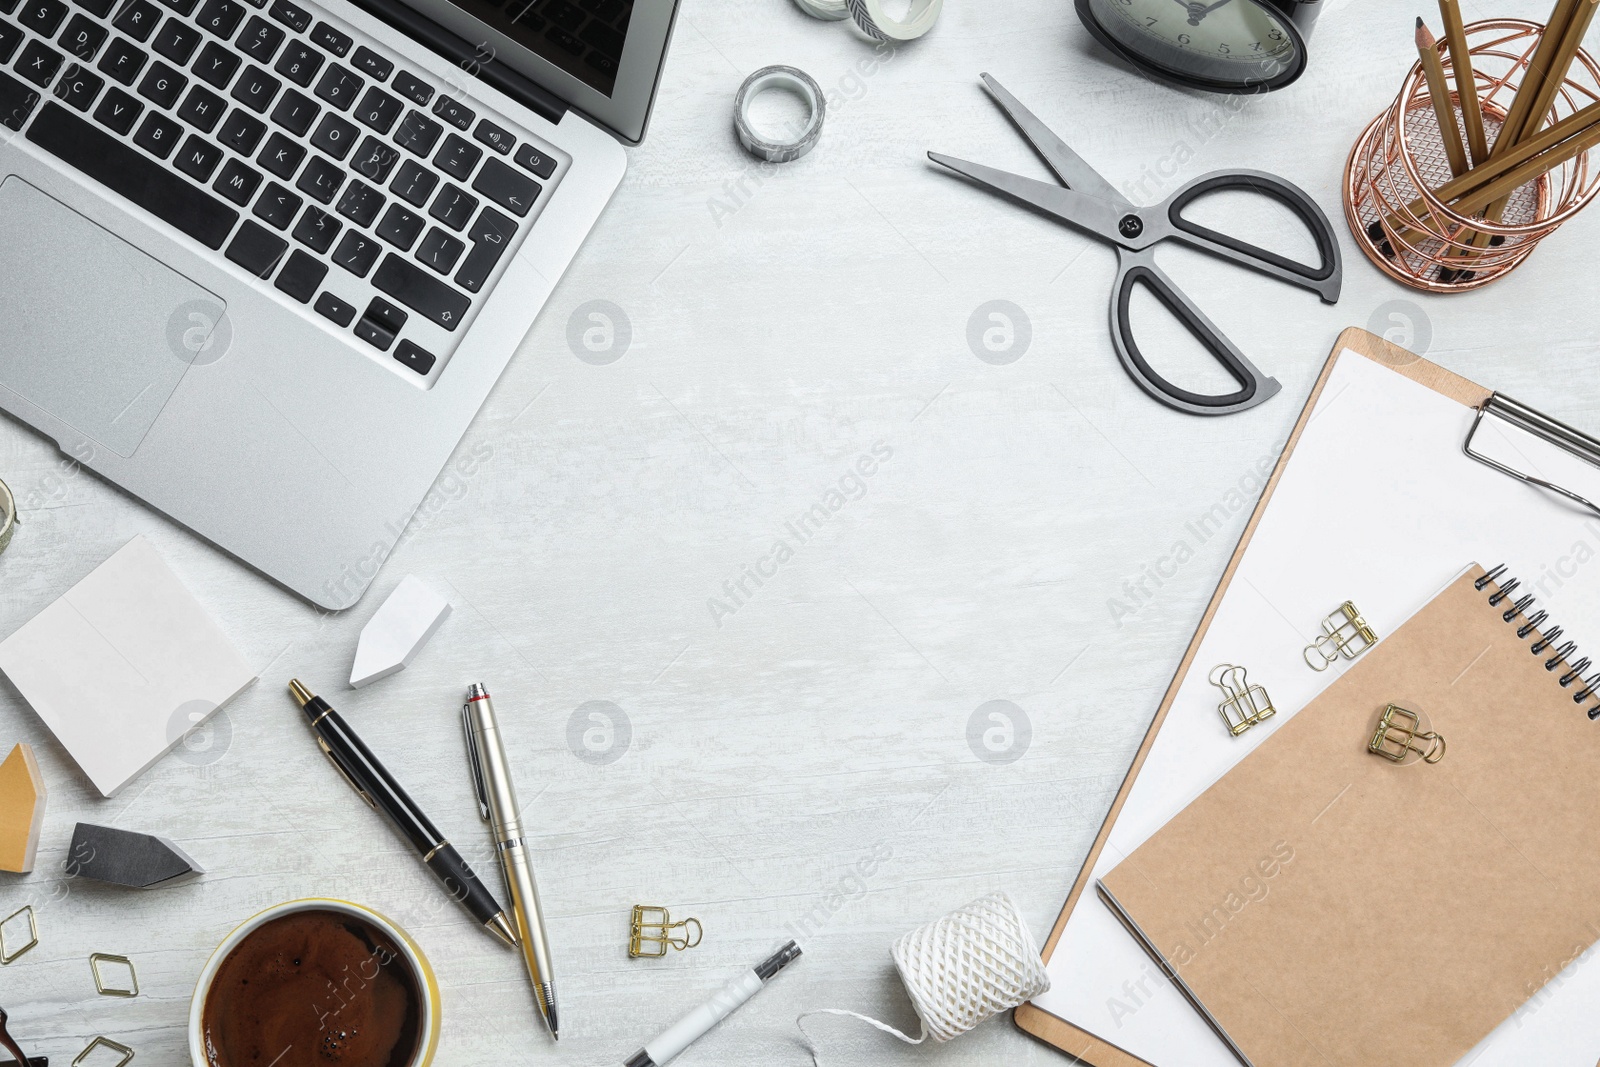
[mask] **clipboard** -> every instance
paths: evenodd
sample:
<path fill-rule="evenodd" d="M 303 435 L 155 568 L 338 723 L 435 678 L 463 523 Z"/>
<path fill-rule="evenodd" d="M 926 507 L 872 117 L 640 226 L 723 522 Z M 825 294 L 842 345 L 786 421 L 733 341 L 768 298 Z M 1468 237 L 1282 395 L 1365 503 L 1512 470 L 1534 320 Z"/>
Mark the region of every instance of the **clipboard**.
<path fill-rule="evenodd" d="M 1353 328 L 1342 331 L 1301 413 L 1155 715 L 1075 881 L 1041 954 L 1048 966 L 1077 908 L 1102 908 L 1092 892 L 1093 874 L 1183 685 L 1197 665 L 1195 659 L 1238 572 L 1246 552 L 1258 530 L 1329 381 L 1347 349 L 1468 410 L 1460 415 L 1473 434 L 1487 419 L 1498 419 L 1541 438 L 1590 465 L 1600 466 L 1600 441 L 1560 424 L 1365 331 Z M 1110 1041 L 1031 1002 L 1016 1009 L 1013 1021 L 1025 1032 L 1095 1067 L 1151 1067 L 1151 1063 Z M 1588 497 L 1549 483 L 1529 472 L 1508 467 L 1505 461 L 1475 453 L 1471 436 L 1451 444 L 1497 472 L 1563 496 L 1572 508 L 1586 508 L 1600 516 Z"/>

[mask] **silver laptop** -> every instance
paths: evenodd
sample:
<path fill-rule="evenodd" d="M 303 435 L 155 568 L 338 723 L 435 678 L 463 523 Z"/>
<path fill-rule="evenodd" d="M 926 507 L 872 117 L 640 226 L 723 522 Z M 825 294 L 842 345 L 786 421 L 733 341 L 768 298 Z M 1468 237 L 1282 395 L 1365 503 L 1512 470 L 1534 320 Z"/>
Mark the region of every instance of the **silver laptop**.
<path fill-rule="evenodd" d="M 332 610 L 354 604 L 378 571 L 624 175 L 627 145 L 643 139 L 679 0 L 0 0 L 0 408 L 48 436 L 69 456 L 306 598 Z"/>

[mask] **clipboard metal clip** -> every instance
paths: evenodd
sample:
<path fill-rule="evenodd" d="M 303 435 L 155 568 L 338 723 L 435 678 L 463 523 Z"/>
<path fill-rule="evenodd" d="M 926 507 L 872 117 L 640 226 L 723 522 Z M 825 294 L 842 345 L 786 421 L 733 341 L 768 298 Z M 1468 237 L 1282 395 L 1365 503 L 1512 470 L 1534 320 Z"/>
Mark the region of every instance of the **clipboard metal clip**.
<path fill-rule="evenodd" d="M 1486 416 L 1493 416 L 1534 436 L 1552 444 L 1596 467 L 1600 467 L 1600 440 L 1495 391 L 1478 409 L 1463 445 L 1463 451 L 1469 457 L 1509 476 L 1552 492 L 1600 515 L 1600 505 L 1568 489 L 1531 474 L 1518 470 L 1473 449 L 1474 437 Z"/>
<path fill-rule="evenodd" d="M 1261 685 L 1248 683 L 1245 667 L 1231 664 L 1220 664 L 1212 669 L 1208 677 L 1209 682 L 1222 690 L 1225 698 L 1218 706 L 1219 714 L 1231 735 L 1237 737 L 1250 728 L 1276 713 L 1266 690 Z"/>
<path fill-rule="evenodd" d="M 1346 659 L 1354 659 L 1377 642 L 1377 635 L 1352 601 L 1347 600 L 1337 610 L 1326 617 L 1322 622 L 1323 633 L 1302 651 L 1305 661 L 1314 671 L 1326 671 L 1341 655 Z"/>
<path fill-rule="evenodd" d="M 1409 758 L 1415 756 L 1430 765 L 1439 763 L 1445 755 L 1446 745 L 1442 736 L 1431 730 L 1424 730 L 1420 718 L 1416 713 L 1391 703 L 1386 707 L 1368 747 L 1370 752 L 1398 764 L 1416 761 Z M 1424 743 L 1426 747 L 1418 747 L 1418 742 Z"/>

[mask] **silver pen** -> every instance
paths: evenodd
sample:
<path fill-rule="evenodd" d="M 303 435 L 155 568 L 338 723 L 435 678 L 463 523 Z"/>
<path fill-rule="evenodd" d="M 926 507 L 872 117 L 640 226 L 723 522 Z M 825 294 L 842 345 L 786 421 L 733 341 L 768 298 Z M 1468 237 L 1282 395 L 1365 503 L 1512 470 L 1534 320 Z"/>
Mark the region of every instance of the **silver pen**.
<path fill-rule="evenodd" d="M 469 758 L 482 819 L 490 823 L 525 961 L 535 992 L 536 1002 L 552 1037 L 559 1040 L 554 971 L 529 852 L 524 833 L 512 775 L 490 695 L 482 684 L 471 684 L 462 712 Z"/>

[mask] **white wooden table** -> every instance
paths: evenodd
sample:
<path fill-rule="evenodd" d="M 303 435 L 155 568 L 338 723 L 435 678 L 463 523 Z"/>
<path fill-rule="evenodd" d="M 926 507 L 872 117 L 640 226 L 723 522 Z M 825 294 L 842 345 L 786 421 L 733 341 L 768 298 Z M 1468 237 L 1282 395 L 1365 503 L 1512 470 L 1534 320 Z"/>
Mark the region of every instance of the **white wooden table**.
<path fill-rule="evenodd" d="M 1600 377 L 1591 372 L 1599 317 L 1590 270 L 1600 215 L 1576 219 L 1512 276 L 1477 294 L 1433 299 L 1398 288 L 1361 257 L 1343 226 L 1338 188 L 1348 147 L 1412 64 L 1411 9 L 1376 0 L 1325 0 L 1309 74 L 1286 92 L 1249 100 L 1173 92 L 1113 65 L 1091 43 L 1065 0 L 951 0 L 932 35 L 868 69 L 871 45 L 780 0 L 685 0 L 650 136 L 611 207 L 461 446 L 462 472 L 446 474 L 363 604 L 326 617 L 90 475 L 72 472 L 46 442 L 11 421 L 0 423 L 0 473 L 26 507 L 20 532 L 0 561 L 0 634 L 9 633 L 137 533 L 147 534 L 260 670 L 260 683 L 115 800 L 100 800 L 10 685 L 0 683 L 0 743 L 33 742 L 52 792 L 37 872 L 0 878 L 0 915 L 32 901 L 42 944 L 0 975 L 0 998 L 24 1044 L 64 1066 L 98 1033 L 134 1046 L 140 1064 L 183 1064 L 189 995 L 206 955 L 237 922 L 275 901 L 324 894 L 371 904 L 411 929 L 433 961 L 447 996 L 439 1064 L 614 1064 L 785 936 L 802 939 L 805 958 L 680 1062 L 687 1065 L 808 1064 L 794 1018 L 810 1007 L 849 1007 L 916 1028 L 887 951 L 897 934 L 995 888 L 1009 891 L 1044 937 L 1244 523 L 1248 506 L 1341 326 L 1368 324 L 1451 368 L 1591 429 L 1600 423 Z M 1135 200 L 1151 201 L 1206 170 L 1245 166 L 1277 172 L 1313 193 L 1340 230 L 1347 274 L 1339 305 L 1197 257 L 1172 256 L 1171 270 L 1284 391 L 1255 411 L 1214 421 L 1177 415 L 1145 398 L 1114 362 L 1106 322 L 1113 253 L 941 173 L 923 158 L 929 148 L 1046 176 L 978 83 L 989 70 Z M 553 1047 L 537 1025 L 519 960 L 478 931 L 320 756 L 284 688 L 294 675 L 331 697 L 457 842 L 483 842 L 463 759 L 457 711 L 466 682 L 487 682 L 509 722 L 522 792 L 540 821 L 537 867 L 560 969 L 564 1040 Z M 801 162 L 764 170 L 740 150 L 729 109 L 741 79 L 771 62 L 801 66 L 835 97 L 820 146 Z M 171 835 L 209 869 L 193 884 L 141 894 L 69 879 L 60 868 L 78 819 Z M 457 609 L 411 669 L 356 693 L 345 687 L 358 629 L 408 572 L 447 592 Z M 857 1023 L 814 1021 L 827 1065 L 1064 1063 L 1001 1019 L 945 1047 L 909 1048 Z M 628 911 L 640 902 L 703 920 L 704 945 L 661 962 L 626 959 Z M 86 957 L 95 950 L 133 957 L 143 992 L 131 1001 L 96 996 Z M 1003 329 L 983 305 L 1014 304 L 1010 350 L 969 346 L 969 324 Z M 1473 1 L 1466 16 L 1543 16 L 1544 0 Z M 1188 521 L 1220 504 L 1231 514 L 1224 531 L 1201 542 Z M 1281 216 L 1266 213 L 1258 232 L 1296 251 Z M 819 503 L 826 517 L 799 538 L 788 525 Z M 1009 736 L 986 703 L 1011 701 Z"/>

